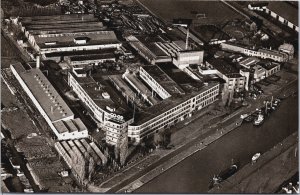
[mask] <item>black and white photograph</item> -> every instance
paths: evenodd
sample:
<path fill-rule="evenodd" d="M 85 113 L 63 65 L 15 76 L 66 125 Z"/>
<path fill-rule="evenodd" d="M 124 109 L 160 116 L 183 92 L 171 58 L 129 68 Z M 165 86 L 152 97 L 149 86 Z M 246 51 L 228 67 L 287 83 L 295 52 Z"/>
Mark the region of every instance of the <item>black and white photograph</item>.
<path fill-rule="evenodd" d="M 1 1 L 1 194 L 27 193 L 92 194 L 132 193 L 139 194 L 299 194 L 299 136 L 298 74 L 299 40 L 298 1 L 221 0 L 6 0 Z"/>

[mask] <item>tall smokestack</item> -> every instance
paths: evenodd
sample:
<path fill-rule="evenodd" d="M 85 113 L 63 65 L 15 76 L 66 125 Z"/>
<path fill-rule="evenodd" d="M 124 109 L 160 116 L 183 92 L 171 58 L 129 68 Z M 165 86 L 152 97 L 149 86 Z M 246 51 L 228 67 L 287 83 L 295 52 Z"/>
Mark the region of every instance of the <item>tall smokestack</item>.
<path fill-rule="evenodd" d="M 187 28 L 186 42 L 185 50 L 186 49 L 187 50 L 188 49 L 188 45 L 189 33 L 189 25 Z"/>
<path fill-rule="evenodd" d="M 40 67 L 40 57 L 39 53 L 36 57 L 36 68 L 39 69 Z"/>

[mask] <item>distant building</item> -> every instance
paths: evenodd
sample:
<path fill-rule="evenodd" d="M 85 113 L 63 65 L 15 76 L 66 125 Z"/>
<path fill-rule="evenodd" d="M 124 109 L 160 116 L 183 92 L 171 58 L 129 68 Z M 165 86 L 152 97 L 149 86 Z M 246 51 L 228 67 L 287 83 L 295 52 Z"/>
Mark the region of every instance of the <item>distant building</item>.
<path fill-rule="evenodd" d="M 280 52 L 284 52 L 284 53 L 288 54 L 288 56 L 289 60 L 293 59 L 294 55 L 294 46 L 291 44 L 283 43 L 285 44 L 280 45 L 278 49 Z"/>
<path fill-rule="evenodd" d="M 268 77 L 280 71 L 280 64 L 275 62 L 270 62 L 266 63 L 260 63 L 261 66 L 265 69 L 266 69 L 266 77 Z"/>
<path fill-rule="evenodd" d="M 73 139 L 84 138 L 88 136 L 88 131 L 86 127 L 80 119 L 74 119 L 74 114 L 62 98 L 41 71 L 40 69 L 34 68 L 29 67 L 29 65 L 24 66 L 20 63 L 10 66 L 13 73 L 16 78 L 27 94 L 33 102 L 46 121 L 53 131 L 59 140 Z"/>
<path fill-rule="evenodd" d="M 252 49 L 247 46 L 241 44 L 230 42 L 224 42 L 226 43 L 221 43 L 221 48 L 224 50 L 236 52 L 244 54 L 248 56 L 253 56 L 265 59 L 270 59 L 279 62 L 285 62 L 289 60 L 288 54 L 287 54 L 283 52 L 274 50 L 266 49 Z"/>
<path fill-rule="evenodd" d="M 253 79 L 254 77 L 253 83 L 258 82 L 266 78 L 266 69 L 259 65 L 255 65 L 254 67 L 253 65 L 253 71 L 254 69 L 253 75 Z"/>
<path fill-rule="evenodd" d="M 274 18 L 280 22 L 286 25 L 290 28 L 298 32 L 299 31 L 298 22 L 298 7 L 296 7 L 292 5 L 288 2 L 282 1 L 273 1 L 275 2 L 261 3 L 252 3 L 248 5 L 248 9 L 262 11 Z"/>
<path fill-rule="evenodd" d="M 96 63 L 98 58 L 100 63 L 107 61 L 114 61 L 116 60 L 114 54 L 114 53 L 118 50 L 114 48 L 110 48 L 108 49 L 104 49 L 98 50 L 100 49 L 90 50 L 79 50 L 75 51 L 59 52 L 46 53 L 42 55 L 41 55 L 44 60 L 52 60 L 58 63 L 64 61 L 69 61 L 67 60 L 73 57 L 75 57 L 82 58 L 80 57 L 87 58 L 87 56 L 92 56 L 90 57 L 94 58 L 94 56 L 98 56 L 95 61 Z M 87 64 L 89 63 L 88 60 L 80 60 L 82 63 Z M 94 63 L 93 61 L 90 63 Z"/>
<path fill-rule="evenodd" d="M 35 50 L 40 53 L 43 54 L 55 52 L 66 52 L 71 51 L 90 50 L 101 49 L 114 48 L 118 48 L 122 45 L 117 39 L 115 33 L 112 31 L 94 31 L 96 32 L 73 33 L 50 34 L 46 35 L 35 35 L 29 36 L 28 40 Z"/>
<path fill-rule="evenodd" d="M 141 41 L 140 40 L 140 39 L 144 39 L 145 40 L 147 38 L 140 36 L 135 36 L 131 35 L 127 37 L 126 38 L 126 39 L 133 48 L 145 59 L 151 64 L 159 63 L 164 62 L 171 62 L 172 60 L 172 58 L 170 54 L 163 51 L 161 48 L 163 44 L 160 42 L 163 40 L 159 39 L 159 42 L 152 41 L 146 42 L 145 43 Z"/>
<path fill-rule="evenodd" d="M 92 55 L 76 56 L 71 56 L 66 58 L 66 60 L 71 67 L 83 67 L 86 65 L 98 65 L 104 62 L 111 61 L 111 62 L 115 62 L 115 55 L 112 53 L 108 53 L 106 54 L 96 54 Z"/>
<path fill-rule="evenodd" d="M 150 63 L 154 65 L 154 64 L 159 63 L 171 62 L 180 69 L 184 69 L 186 67 L 190 64 L 202 64 L 203 60 L 204 51 L 189 50 L 185 50 L 185 43 L 182 41 L 167 41 L 158 36 L 153 38 L 154 37 L 140 36 L 135 36 L 131 35 L 126 38 L 129 43 L 134 49 L 138 51 L 138 53 Z"/>
<path fill-rule="evenodd" d="M 216 74 L 226 82 L 226 88 L 227 86 L 229 92 L 239 91 L 243 91 L 245 88 L 246 78 L 240 74 L 240 71 L 231 64 L 230 64 L 224 60 L 220 59 L 211 59 L 206 62 L 210 68 L 209 70 L 204 70 L 202 69 L 200 73 L 204 74 Z"/>
<path fill-rule="evenodd" d="M 93 14 L 71 14 L 67 15 L 45 16 L 23 17 L 17 18 L 16 24 L 20 26 L 21 29 L 34 49 L 39 53 L 44 54 L 56 52 L 64 52 L 82 50 L 90 50 L 110 48 L 118 48 L 122 45 L 117 39 L 115 33 L 112 31 L 108 31 L 104 25 L 95 18 Z"/>
<path fill-rule="evenodd" d="M 256 10 L 263 11 L 267 8 L 268 4 L 267 2 L 253 2 L 255 3 L 250 3 L 248 6 L 249 9 L 252 10 Z"/>

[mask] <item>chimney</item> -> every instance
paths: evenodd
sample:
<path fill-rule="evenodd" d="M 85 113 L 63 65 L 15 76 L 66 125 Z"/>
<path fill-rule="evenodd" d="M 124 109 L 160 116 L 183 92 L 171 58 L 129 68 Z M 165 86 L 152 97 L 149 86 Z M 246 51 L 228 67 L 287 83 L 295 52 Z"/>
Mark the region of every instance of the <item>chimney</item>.
<path fill-rule="evenodd" d="M 40 67 L 40 55 L 37 55 L 36 58 L 36 68 L 39 69 Z"/>
<path fill-rule="evenodd" d="M 189 49 L 188 48 L 189 34 L 189 25 L 187 28 L 186 41 L 185 50 Z"/>

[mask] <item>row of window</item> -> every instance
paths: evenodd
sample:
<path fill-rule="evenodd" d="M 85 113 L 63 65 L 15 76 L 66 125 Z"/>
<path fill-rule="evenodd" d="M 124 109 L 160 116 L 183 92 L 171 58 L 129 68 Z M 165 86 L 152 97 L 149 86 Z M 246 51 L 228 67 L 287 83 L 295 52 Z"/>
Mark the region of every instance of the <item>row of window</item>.
<path fill-rule="evenodd" d="M 174 112 L 191 103 L 192 99 L 190 99 L 185 102 L 177 106 L 172 109 L 171 109 L 164 113 L 154 118 L 138 127 L 131 127 L 131 129 L 136 130 L 142 129 L 143 128 L 154 122 L 158 118 L 162 118 L 167 115 Z M 203 96 L 204 93 L 208 91 L 214 91 L 214 95 L 217 95 L 218 93 L 218 91 L 219 86 L 218 85 L 214 87 L 213 88 L 206 91 L 202 93 L 195 97 L 199 97 Z M 214 90 L 217 90 L 217 91 L 216 91 Z"/>
<path fill-rule="evenodd" d="M 155 86 L 155 87 L 150 86 L 161 96 L 163 97 L 161 98 L 166 98 L 170 96 L 170 94 L 160 85 L 150 76 L 148 74 L 142 73 L 144 74 L 140 74 L 141 78 L 150 85 L 151 85 L 151 84 Z M 145 77 L 147 78 L 144 78 Z M 148 81 L 149 80 L 151 81 Z"/>
<path fill-rule="evenodd" d="M 209 96 L 215 97 L 220 93 L 217 91 L 216 91 L 212 92 L 212 93 L 207 95 L 207 96 L 203 97 L 195 102 L 197 103 L 195 104 L 198 104 L 204 100 L 207 99 L 208 95 Z"/>
<path fill-rule="evenodd" d="M 166 121 L 165 122 L 158 125 L 153 128 L 148 128 L 141 131 L 135 134 L 140 134 L 140 137 L 142 137 L 149 133 L 149 132 L 153 132 L 164 127 L 165 125 L 170 124 L 170 123 L 180 119 L 183 116 L 189 113 L 189 109 L 188 111 L 186 111 L 182 113 L 178 114 L 180 115 L 175 116 L 172 118 Z"/>
<path fill-rule="evenodd" d="M 160 122 L 154 123 L 157 125 L 152 125 L 142 130 L 143 131 L 132 132 L 131 135 L 138 135 L 142 136 L 149 132 L 150 131 L 154 131 L 163 127 L 166 125 L 179 119 L 183 116 L 190 113 L 190 110 L 186 110 L 185 112 L 180 113 L 177 115 L 172 117 L 164 118 L 164 120 L 167 120 L 166 121 L 160 124 Z M 204 107 L 210 104 L 216 100 L 217 99 L 216 96 L 214 96 L 203 102 L 202 103 L 202 107 Z M 171 118 L 168 120 L 165 119 Z M 185 107 L 188 108 L 189 106 Z M 155 126 L 154 127 L 154 128 L 151 127 Z"/>

